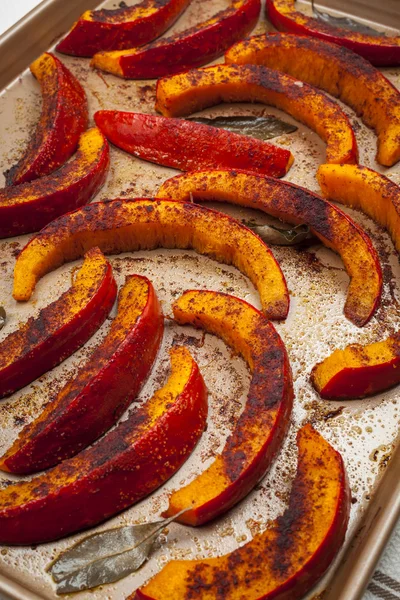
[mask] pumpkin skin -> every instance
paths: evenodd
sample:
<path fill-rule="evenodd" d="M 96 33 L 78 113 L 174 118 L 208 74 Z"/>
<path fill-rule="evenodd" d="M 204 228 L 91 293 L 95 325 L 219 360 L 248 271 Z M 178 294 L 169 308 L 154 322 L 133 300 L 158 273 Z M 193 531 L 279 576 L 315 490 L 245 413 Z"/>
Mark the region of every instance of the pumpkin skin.
<path fill-rule="evenodd" d="M 185 347 L 176 347 L 171 350 L 171 374 L 165 386 L 156 392 L 151 399 L 131 413 L 128 418 L 90 447 L 43 474 L 30 480 L 14 484 L 0 491 L 0 541 L 5 544 L 20 545 L 34 544 L 58 539 L 101 522 L 123 510 L 151 493 L 175 473 L 190 455 L 206 425 L 207 413 L 207 390 L 197 365 Z"/>
<path fill-rule="evenodd" d="M 354 132 L 349 120 L 338 104 L 322 92 L 306 83 L 301 82 L 290 76 L 259 65 L 219 65 L 189 71 L 158 80 L 156 91 L 156 110 L 167 117 L 181 117 L 224 102 L 259 102 L 276 107 L 286 112 L 315 131 L 327 144 L 327 155 L 326 162 L 339 164 L 346 163 L 354 164 L 358 162 L 358 150 Z"/>
<path fill-rule="evenodd" d="M 324 574 L 343 543 L 349 519 L 351 494 L 342 457 L 308 424 L 298 431 L 297 442 L 299 452 L 297 472 L 292 488 L 288 508 L 283 515 L 270 522 L 266 531 L 257 535 L 248 543 L 227 555 L 203 560 L 172 560 L 150 581 L 130 596 L 128 600 L 174 600 L 178 598 L 202 600 L 216 600 L 220 598 L 256 600 L 300 600 Z"/>
<path fill-rule="evenodd" d="M 392 166 L 400 159 L 400 93 L 382 73 L 362 57 L 343 47 L 314 38 L 287 34 L 274 33 L 266 35 L 254 36 L 235 45 L 224 55 L 226 63 L 263 65 L 283 72 L 324 90 L 351 107 L 366 125 L 374 129 L 378 137 L 377 161 L 384 166 Z M 295 52 L 296 60 L 292 59 Z"/>
<path fill-rule="evenodd" d="M 400 64 L 400 36 L 386 36 L 378 37 L 356 32 L 352 32 L 320 21 L 295 10 L 295 0 L 266 0 L 266 15 L 276 29 L 299 35 L 311 36 L 346 47 L 360 55 L 376 66 L 395 66 Z"/>
<path fill-rule="evenodd" d="M 31 181 L 56 170 L 70 158 L 77 148 L 80 136 L 87 129 L 88 119 L 88 111 L 86 95 L 81 85 L 78 81 L 59 59 L 49 53 L 45 53 L 30 65 L 31 72 L 41 85 L 42 101 L 42 110 L 40 120 L 24 154 L 17 164 L 6 172 L 6 185 L 15 185 Z"/>
<path fill-rule="evenodd" d="M 141 46 L 150 42 L 164 33 L 179 17 L 189 5 L 191 0 L 169 0 L 161 3 L 157 0 L 144 0 L 137 5 L 109 10 L 105 9 L 93 11 L 87 11 L 81 15 L 68 34 L 56 47 L 57 51 L 74 56 L 91 57 L 96 53 L 103 50 L 119 50 Z"/>

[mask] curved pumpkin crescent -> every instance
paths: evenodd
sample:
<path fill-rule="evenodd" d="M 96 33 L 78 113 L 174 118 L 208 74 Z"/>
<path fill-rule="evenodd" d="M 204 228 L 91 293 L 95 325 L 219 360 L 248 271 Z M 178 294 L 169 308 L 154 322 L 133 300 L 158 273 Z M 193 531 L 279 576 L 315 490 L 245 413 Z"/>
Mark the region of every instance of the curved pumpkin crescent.
<path fill-rule="evenodd" d="M 351 31 L 328 24 L 295 10 L 295 0 L 266 0 L 266 10 L 267 16 L 276 29 L 293 33 L 299 35 L 311 36 L 342 45 L 359 54 L 377 66 L 400 65 L 400 36 L 385 36 L 379 37 Z"/>
<path fill-rule="evenodd" d="M 66 262 L 76 259 L 93 246 L 97 246 L 107 254 L 163 247 L 168 248 L 191 248 L 201 254 L 208 255 L 221 262 L 234 265 L 250 278 L 259 291 L 264 312 L 270 319 L 283 319 L 287 316 L 289 300 L 286 282 L 278 264 L 267 245 L 255 234 L 235 220 L 220 213 L 194 205 L 179 202 L 144 198 L 133 200 L 116 200 L 91 204 L 51 222 L 29 242 L 18 256 L 14 271 L 14 298 L 19 301 L 29 300 L 37 282 L 42 276 Z"/>
<path fill-rule="evenodd" d="M 355 399 L 375 394 L 400 383 L 400 333 L 396 332 L 385 340 L 364 346 L 354 343 L 341 350 L 336 350 L 324 360 L 313 368 L 311 379 L 315 388 L 324 399 Z M 317 176 L 324 196 L 353 208 L 360 209 L 388 231 L 396 248 L 400 252 L 400 187 L 381 174 L 362 166 L 321 165 Z"/>
<path fill-rule="evenodd" d="M 278 181 L 273 178 L 243 171 L 223 170 L 211 170 L 187 173 L 167 180 L 158 191 L 157 196 L 161 198 L 174 198 L 181 201 L 196 200 L 209 200 L 225 202 L 260 210 L 290 223 L 306 223 L 323 244 L 337 252 L 341 257 L 351 280 L 344 311 L 345 315 L 356 325 L 362 326 L 371 318 L 380 300 L 382 285 L 382 274 L 379 259 L 370 239 L 348 216 L 333 205 L 308 190 L 287 182 Z"/>
<path fill-rule="evenodd" d="M 384 166 L 393 166 L 400 158 L 400 93 L 381 72 L 359 55 L 343 47 L 314 38 L 288 34 L 272 33 L 273 34 L 255 36 L 234 45 L 225 55 L 225 62 L 237 64 L 255 64 L 279 70 L 326 91 L 351 107 L 367 126 L 372 127 L 378 135 L 378 148 L 377 161 Z"/>
<path fill-rule="evenodd" d="M 279 108 L 317 133 L 327 144 L 327 163 L 358 163 L 357 142 L 349 120 L 338 104 L 321 91 L 288 75 L 257 65 L 216 65 L 206 68 L 193 70 L 169 77 L 162 78 L 157 82 L 156 109 L 165 116 L 174 117 L 185 116 L 222 102 L 259 102 Z"/>
<path fill-rule="evenodd" d="M 41 116 L 33 136 L 22 158 L 6 174 L 6 185 L 14 185 L 31 181 L 56 170 L 68 160 L 75 151 L 78 144 L 80 135 L 85 131 L 88 121 L 88 111 L 86 95 L 80 83 L 58 58 L 49 53 L 45 53 L 30 65 L 30 70 L 41 86 L 43 102 Z"/>
<path fill-rule="evenodd" d="M 207 469 L 185 487 L 172 494 L 166 516 L 175 515 L 187 507 L 192 507 L 177 518 L 178 522 L 194 525 L 204 524 L 229 509 L 247 495 L 265 473 L 277 453 L 289 427 L 293 398 L 293 389 L 290 365 L 284 344 L 272 324 L 256 309 L 244 301 L 226 294 L 203 290 L 185 292 L 173 305 L 174 318 L 181 325 L 190 324 L 220 337 L 246 360 L 252 372 L 252 379 L 245 407 L 234 429 L 221 452 Z"/>
<path fill-rule="evenodd" d="M 180 598 L 202 600 L 217 600 L 221 598 L 257 600 L 300 600 L 322 576 L 333 560 L 344 540 L 349 518 L 351 495 L 342 458 L 310 425 L 306 425 L 297 433 L 297 443 L 299 451 L 297 473 L 293 484 L 288 507 L 284 514 L 269 524 L 265 532 L 257 535 L 248 543 L 234 551 L 221 557 L 197 560 L 172 560 L 148 583 L 130 596 L 130 600 L 173 600 Z"/>

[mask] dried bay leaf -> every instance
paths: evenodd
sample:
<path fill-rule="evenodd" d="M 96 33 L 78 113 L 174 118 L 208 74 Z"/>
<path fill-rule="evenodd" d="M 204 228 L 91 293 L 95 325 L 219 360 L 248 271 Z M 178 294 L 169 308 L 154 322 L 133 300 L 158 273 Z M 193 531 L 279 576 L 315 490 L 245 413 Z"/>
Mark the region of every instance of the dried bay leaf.
<path fill-rule="evenodd" d="M 0 306 L 0 330 L 3 328 L 6 322 L 6 312 L 4 308 L 5 307 Z"/>
<path fill-rule="evenodd" d="M 247 116 L 219 116 L 211 118 L 205 117 L 193 117 L 188 120 L 207 125 L 228 130 L 232 132 L 245 135 L 262 140 L 267 140 L 285 134 L 294 132 L 298 129 L 296 126 L 281 120 L 272 115 L 260 116 Z"/>
<path fill-rule="evenodd" d="M 349 17 L 340 17 L 334 16 L 316 9 L 314 4 L 314 0 L 311 0 L 312 8 L 314 16 L 319 20 L 328 24 L 332 26 L 344 29 L 377 37 L 384 37 L 385 33 L 380 32 L 365 24 L 359 22 Z"/>
<path fill-rule="evenodd" d="M 267 225 L 260 225 L 249 222 L 245 222 L 244 224 L 257 234 L 265 242 L 272 245 L 291 246 L 299 244 L 307 240 L 315 238 L 307 225 L 290 226 L 286 228 L 284 226 Z"/>

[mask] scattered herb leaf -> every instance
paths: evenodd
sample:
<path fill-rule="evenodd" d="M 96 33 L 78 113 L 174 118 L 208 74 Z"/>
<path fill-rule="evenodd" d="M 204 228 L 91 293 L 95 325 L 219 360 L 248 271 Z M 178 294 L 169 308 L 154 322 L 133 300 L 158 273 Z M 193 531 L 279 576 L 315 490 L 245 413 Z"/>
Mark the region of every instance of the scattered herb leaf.
<path fill-rule="evenodd" d="M 263 239 L 268 244 L 284 246 L 290 246 L 299 244 L 314 237 L 309 228 L 308 225 L 299 225 L 290 228 L 278 227 L 270 224 L 268 225 L 259 225 L 249 222 L 244 223 L 248 227 Z"/>
<path fill-rule="evenodd" d="M 292 133 L 298 129 L 296 126 L 281 120 L 272 115 L 264 116 L 220 116 L 212 118 L 202 117 L 193 117 L 188 120 L 207 125 L 228 130 L 232 132 L 245 135 L 262 140 L 267 140 L 285 134 Z"/>
<path fill-rule="evenodd" d="M 0 306 L 0 330 L 3 328 L 6 322 L 6 312 L 4 308 L 5 307 Z"/>
<path fill-rule="evenodd" d="M 313 13 L 317 19 L 330 25 L 340 28 L 377 37 L 383 37 L 385 34 L 376 30 L 365 24 L 359 22 L 349 17 L 337 17 L 321 11 L 315 8 L 314 1 L 316 0 L 311 0 L 312 7 Z"/>
<path fill-rule="evenodd" d="M 152 552 L 154 545 L 163 529 L 185 511 L 181 511 L 173 517 L 156 522 L 122 527 L 108 530 L 88 536 L 63 553 L 46 568 L 56 585 L 56 594 L 63 594 L 82 591 L 104 584 L 115 582 L 140 568 Z"/>

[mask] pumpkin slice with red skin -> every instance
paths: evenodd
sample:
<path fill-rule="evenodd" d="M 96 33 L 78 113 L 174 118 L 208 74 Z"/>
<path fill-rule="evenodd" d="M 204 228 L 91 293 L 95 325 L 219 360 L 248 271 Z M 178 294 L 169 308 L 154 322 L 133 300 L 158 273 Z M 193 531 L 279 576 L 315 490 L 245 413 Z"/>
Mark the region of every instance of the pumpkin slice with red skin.
<path fill-rule="evenodd" d="M 91 64 L 95 67 L 123 78 L 132 79 L 149 79 L 175 73 L 210 62 L 222 55 L 230 46 L 250 33 L 257 23 L 261 8 L 261 0 L 231 0 L 231 6 L 221 11 L 210 19 L 191 28 L 167 38 L 163 38 L 140 48 L 134 48 L 126 50 L 110 52 L 100 52 L 93 57 Z"/>
<path fill-rule="evenodd" d="M 276 29 L 298 35 L 314 37 L 343 46 L 362 56 L 376 66 L 400 65 L 400 36 L 374 36 L 337 27 L 296 11 L 295 6 L 295 0 L 266 0 L 266 11 L 267 17 Z"/>
<path fill-rule="evenodd" d="M 360 398 L 378 393 L 400 383 L 400 333 L 397 332 L 385 339 L 368 345 L 352 344 L 343 349 L 338 349 L 313 368 L 311 378 L 314 387 L 323 398 L 336 400 Z M 366 167 L 358 166 L 321 165 L 317 176 L 324 196 L 353 208 L 360 209 L 388 231 L 396 248 L 400 252 L 400 187 L 384 176 Z"/>
<path fill-rule="evenodd" d="M 34 422 L 24 428 L 12 446 L 0 459 L 0 469 L 19 474 L 33 473 L 50 467 L 79 452 L 111 428 L 138 394 L 152 367 L 163 335 L 163 315 L 153 287 L 147 278 L 135 275 L 128 277 L 119 294 L 118 312 L 109 332 L 74 379 L 66 384 Z"/>
<path fill-rule="evenodd" d="M 0 544 L 25 545 L 55 540 L 99 523 L 127 508 L 153 492 L 176 472 L 190 455 L 206 425 L 207 413 L 207 390 L 197 365 L 186 348 L 176 347 L 171 350 L 171 374 L 165 386 L 154 394 L 152 398 L 131 413 L 128 418 L 90 447 L 34 479 L 14 484 L 0 491 Z"/>
<path fill-rule="evenodd" d="M 41 310 L 36 318 L 32 317 L 15 331 L 9 334 L 0 344 L 0 397 L 6 396 L 30 383 L 70 356 L 92 336 L 105 320 L 116 298 L 117 290 L 111 267 L 98 248 L 92 248 L 86 253 L 84 262 L 69 290 L 58 299 Z"/>
<path fill-rule="evenodd" d="M 378 135 L 378 148 L 377 161 L 384 166 L 393 166 L 400 158 L 400 93 L 383 74 L 366 60 L 352 51 L 337 45 L 313 38 L 288 34 L 273 33 L 272 34 L 256 36 L 238 43 L 225 54 L 225 63 L 262 65 L 283 72 L 324 90 L 351 107 L 367 126 L 372 127 Z M 295 53 L 296 60 L 292 60 Z"/>
<path fill-rule="evenodd" d="M 380 300 L 382 287 L 382 273 L 378 256 L 370 239 L 356 223 L 336 207 L 310 191 L 290 183 L 244 171 L 222 170 L 212 170 L 195 172 L 177 176 L 166 181 L 156 195 L 161 198 L 172 197 L 181 201 L 213 201 L 226 202 L 259 210 L 293 224 L 306 223 L 323 244 L 337 252 L 341 256 L 351 280 L 344 311 L 345 315 L 356 325 L 362 326 L 372 317 Z"/>
<path fill-rule="evenodd" d="M 47 273 L 67 262 L 78 258 L 91 247 L 98 246 L 106 253 L 112 254 L 142 249 L 171 248 L 189 248 L 227 264 L 233 264 L 250 278 L 259 291 L 264 312 L 270 319 L 283 319 L 288 315 L 289 299 L 285 279 L 269 248 L 258 236 L 235 220 L 221 213 L 188 203 L 144 198 L 93 203 L 52 222 L 32 239 L 19 254 L 14 271 L 14 298 L 21 301 L 29 299 L 38 280 Z"/>
<path fill-rule="evenodd" d="M 260 65 L 217 65 L 206 68 L 193 70 L 173 76 L 160 79 L 157 83 L 156 102 L 156 109 L 165 116 L 172 117 L 186 116 L 206 108 L 225 102 L 259 102 L 279 108 L 317 133 L 327 144 L 327 163 L 358 163 L 358 150 L 355 136 L 349 120 L 338 104 L 321 91 L 290 76 Z"/>
<path fill-rule="evenodd" d="M 98 111 L 95 115 L 95 122 L 110 142 L 127 152 L 148 161 L 186 171 L 215 167 L 246 168 L 276 177 L 283 177 L 292 165 L 293 159 L 291 152 L 260 140 L 213 127 L 189 121 L 144 114 L 114 111 Z"/>
<path fill-rule="evenodd" d="M 31 182 L 0 189 L 0 238 L 9 237 L 37 231 L 59 216 L 88 203 L 98 192 L 104 183 L 108 172 L 109 164 L 109 147 L 108 143 L 98 128 L 92 128 L 81 135 L 78 152 L 73 159 L 55 172 Z"/>
<path fill-rule="evenodd" d="M 349 519 L 351 495 L 342 458 L 324 438 L 308 424 L 297 433 L 298 465 L 289 500 L 289 505 L 284 514 L 268 524 L 268 529 L 237 550 L 223 556 L 208 559 L 171 561 L 148 583 L 131 596 L 129 600 L 174 600 L 178 598 L 202 600 L 216 600 L 222 598 L 232 600 L 300 600 L 319 580 L 333 561 L 344 540 Z"/>
<path fill-rule="evenodd" d="M 185 292 L 173 305 L 174 318 L 181 325 L 193 325 L 221 338 L 245 359 L 252 373 L 252 379 L 245 407 L 223 449 L 210 466 L 190 483 L 170 496 L 168 509 L 163 516 L 174 516 L 187 507 L 192 507 L 177 518 L 179 522 L 192 525 L 201 525 L 225 512 L 248 494 L 263 476 L 271 464 L 288 430 L 293 401 L 293 387 L 290 365 L 284 344 L 272 324 L 256 309 L 246 302 L 235 297 L 220 293 L 202 290 Z"/>
<path fill-rule="evenodd" d="M 89 10 L 82 14 L 66 37 L 56 47 L 58 52 L 77 56 L 90 57 L 102 50 L 109 51 L 137 47 L 148 43 L 161 35 L 171 26 L 188 6 L 191 0 L 144 0 L 135 6 L 125 6 L 114 9 Z"/>
<path fill-rule="evenodd" d="M 41 85 L 42 99 L 42 109 L 41 116 L 31 140 L 24 154 L 17 164 L 5 173 L 7 185 L 15 185 L 31 181 L 56 170 L 70 158 L 77 148 L 80 136 L 87 128 L 88 118 L 88 111 L 86 95 L 81 85 L 78 81 L 59 59 L 49 53 L 45 53 L 29 66 L 32 73 Z"/>

